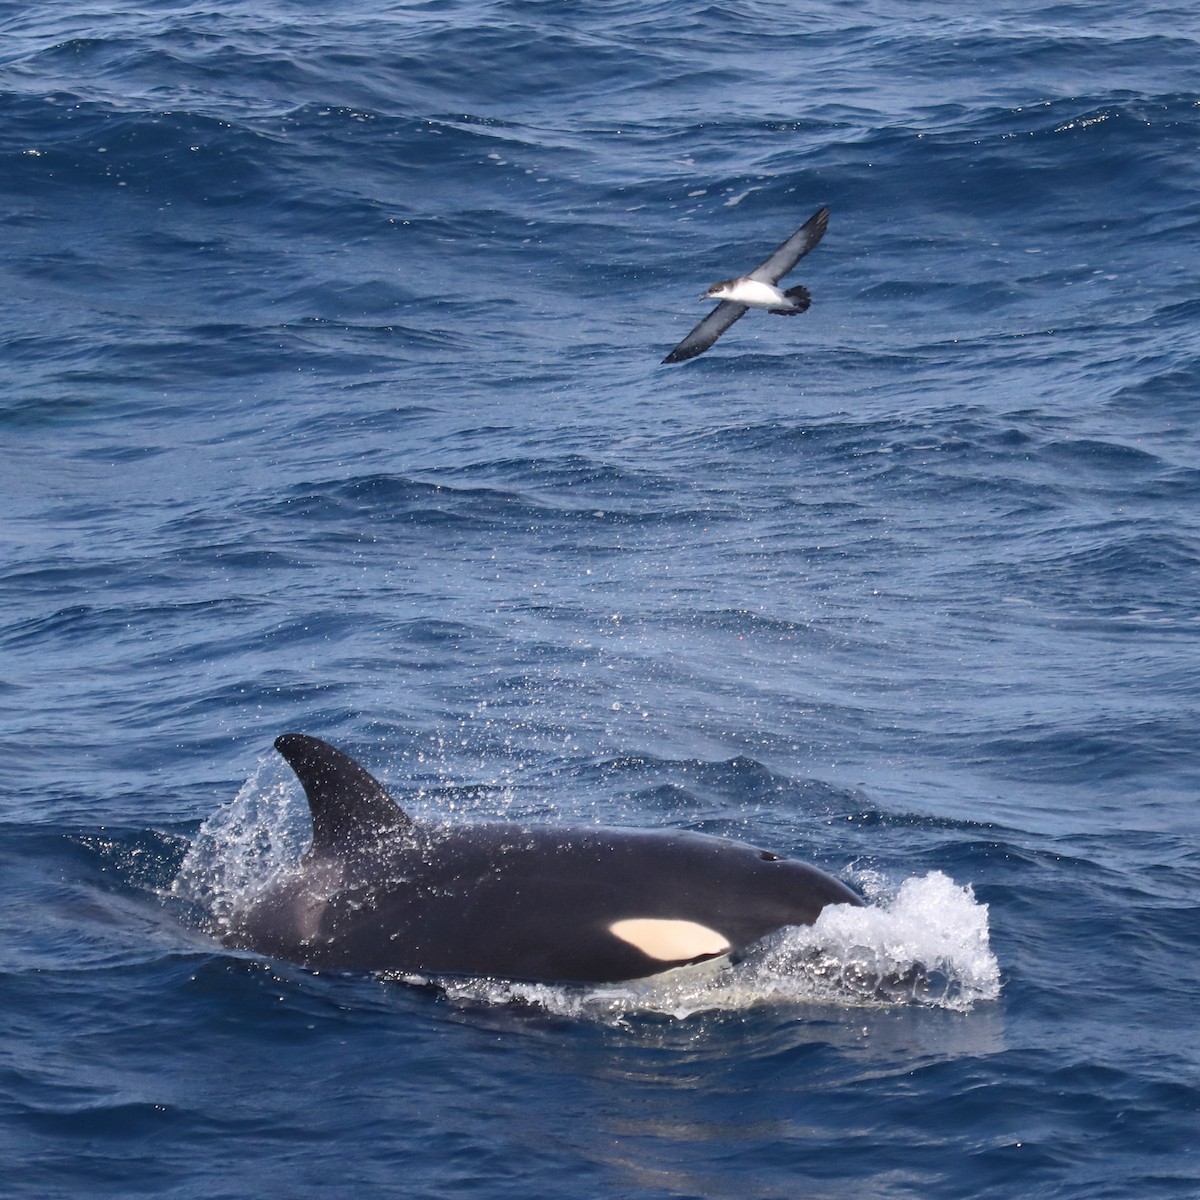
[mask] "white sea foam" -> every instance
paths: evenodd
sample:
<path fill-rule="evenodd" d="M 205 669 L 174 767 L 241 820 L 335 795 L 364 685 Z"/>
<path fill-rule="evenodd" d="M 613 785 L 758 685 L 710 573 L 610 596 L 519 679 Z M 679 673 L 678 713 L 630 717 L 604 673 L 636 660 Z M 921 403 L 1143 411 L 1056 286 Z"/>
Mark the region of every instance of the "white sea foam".
<path fill-rule="evenodd" d="M 173 899 L 199 906 L 207 919 L 219 930 L 224 928 L 231 913 L 248 903 L 281 876 L 294 869 L 311 837 L 311 822 L 306 801 L 292 780 L 285 777 L 274 754 L 263 758 L 232 801 L 205 819 L 182 863 L 170 890 Z"/>

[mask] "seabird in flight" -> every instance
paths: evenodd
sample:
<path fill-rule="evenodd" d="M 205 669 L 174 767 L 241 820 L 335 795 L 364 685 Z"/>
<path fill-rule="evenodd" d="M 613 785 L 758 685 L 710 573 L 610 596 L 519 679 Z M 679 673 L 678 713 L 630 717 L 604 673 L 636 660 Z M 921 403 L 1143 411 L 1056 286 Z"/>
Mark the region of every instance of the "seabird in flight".
<path fill-rule="evenodd" d="M 683 362 L 703 353 L 733 324 L 752 307 L 765 309 L 776 315 L 795 315 L 806 311 L 811 303 L 810 293 L 801 284 L 782 291 L 777 283 L 792 270 L 800 259 L 819 243 L 826 230 L 829 213 L 828 207 L 823 207 L 760 265 L 742 277 L 714 283 L 700 299 L 717 299 L 721 302 L 694 327 L 662 362 L 668 364 Z"/>

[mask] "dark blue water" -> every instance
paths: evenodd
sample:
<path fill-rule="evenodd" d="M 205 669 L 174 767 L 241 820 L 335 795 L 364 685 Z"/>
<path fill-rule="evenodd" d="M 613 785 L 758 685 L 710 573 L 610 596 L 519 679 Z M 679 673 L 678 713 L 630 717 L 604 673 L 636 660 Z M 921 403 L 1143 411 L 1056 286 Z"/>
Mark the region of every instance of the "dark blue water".
<path fill-rule="evenodd" d="M 1200 22 L 1193 5 L 1001 2 L 982 15 L 945 3 L 311 3 L 0 6 L 0 1147 L 8 1196 L 1188 1197 L 1200 1194 L 1200 806 L 1200 90 Z M 727 833 L 809 859 L 868 892 L 872 924 L 815 934 L 833 973 L 808 979 L 778 946 L 736 977 L 591 996 L 491 983 L 442 989 L 325 975 L 222 950 L 197 927 L 259 870 L 303 845 L 299 792 L 269 748 L 289 728 L 323 735 L 355 753 L 423 815 L 622 823 Z M 752 313 L 692 364 L 658 365 L 696 318 L 705 286 L 753 265 L 823 203 L 832 207 L 829 235 L 797 272 L 815 304 L 794 321 Z M 881 1002 L 837 975 L 862 960 L 939 958 L 943 990 Z"/>

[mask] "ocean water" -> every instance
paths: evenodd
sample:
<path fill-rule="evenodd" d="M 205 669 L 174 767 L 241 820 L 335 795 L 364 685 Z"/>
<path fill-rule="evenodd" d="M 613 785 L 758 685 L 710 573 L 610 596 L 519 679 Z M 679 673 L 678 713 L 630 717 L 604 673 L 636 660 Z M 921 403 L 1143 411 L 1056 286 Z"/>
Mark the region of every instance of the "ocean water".
<path fill-rule="evenodd" d="M 731 4 L 452 0 L 264 3 L 0 4 L 0 1152 L 11 1197 L 1157 1197 L 1200 1196 L 1200 674 L 1200 18 L 1192 5 L 1002 1 L 977 16 L 943 0 Z M 424 817 L 689 828 L 743 838 L 812 861 L 864 891 L 873 906 L 776 939 L 736 968 L 610 990 L 332 976 L 222 948 L 205 931 L 229 904 L 304 849 L 303 797 L 270 746 L 287 729 L 335 740 Z M 706 285 L 749 268 L 824 203 L 830 233 L 794 274 L 815 300 L 796 320 L 751 313 L 696 361 L 659 365 L 700 314 Z M 872 981 L 917 961 L 934 969 L 930 990 L 879 992 Z"/>

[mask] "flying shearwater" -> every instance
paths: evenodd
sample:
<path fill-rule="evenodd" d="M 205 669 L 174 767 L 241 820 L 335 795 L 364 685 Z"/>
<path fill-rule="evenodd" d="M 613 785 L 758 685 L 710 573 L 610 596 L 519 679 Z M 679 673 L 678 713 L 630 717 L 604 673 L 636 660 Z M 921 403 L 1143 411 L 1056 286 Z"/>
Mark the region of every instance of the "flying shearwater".
<path fill-rule="evenodd" d="M 812 302 L 809 293 L 801 284 L 783 291 L 777 286 L 779 281 L 792 270 L 800 259 L 819 243 L 826 230 L 829 213 L 828 207 L 822 207 L 763 263 L 742 277 L 718 282 L 709 287 L 700 300 L 716 298 L 721 302 L 694 327 L 662 362 L 668 364 L 683 362 L 703 353 L 734 323 L 752 307 L 765 309 L 776 315 L 795 315 L 806 311 Z"/>

